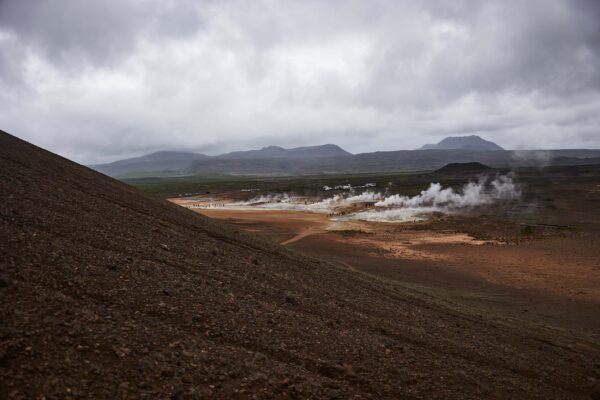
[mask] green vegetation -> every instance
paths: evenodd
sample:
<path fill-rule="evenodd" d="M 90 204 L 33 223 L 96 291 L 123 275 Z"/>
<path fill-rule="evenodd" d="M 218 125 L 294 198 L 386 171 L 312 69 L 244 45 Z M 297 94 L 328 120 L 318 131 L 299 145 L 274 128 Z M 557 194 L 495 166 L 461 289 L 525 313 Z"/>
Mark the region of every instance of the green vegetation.
<path fill-rule="evenodd" d="M 402 173 L 392 173 L 337 175 L 295 176 L 273 176 L 269 177 L 218 175 L 199 175 L 183 177 L 164 177 L 124 179 L 124 181 L 146 192 L 164 197 L 200 194 L 229 192 L 254 189 L 259 193 L 265 193 L 288 192 L 300 195 L 314 195 L 321 191 L 322 187 L 349 184 L 353 186 L 359 186 L 369 183 L 375 183 L 378 191 L 386 189 L 392 194 L 401 187 L 402 193 L 410 195 L 418 193 L 427 187 L 433 178 L 427 173 L 416 173 L 412 172 Z M 464 178 L 458 181 L 463 182 Z"/>

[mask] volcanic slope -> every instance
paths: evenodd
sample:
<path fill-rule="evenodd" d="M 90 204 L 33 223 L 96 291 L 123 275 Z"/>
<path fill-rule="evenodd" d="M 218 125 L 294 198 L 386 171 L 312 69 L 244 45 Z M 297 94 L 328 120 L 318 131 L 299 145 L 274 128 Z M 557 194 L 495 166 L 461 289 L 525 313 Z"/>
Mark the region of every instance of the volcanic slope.
<path fill-rule="evenodd" d="M 583 341 L 543 330 L 533 333 L 508 322 L 494 322 L 488 317 L 455 309 L 402 287 L 294 253 L 277 245 L 264 243 L 179 207 L 145 196 L 135 189 L 0 132 L 0 213 L 1 251 L 0 398 L 170 398 L 174 399 L 219 398 L 434 398 L 489 399 L 498 398 L 583 399 L 592 396 L 599 351 Z"/>

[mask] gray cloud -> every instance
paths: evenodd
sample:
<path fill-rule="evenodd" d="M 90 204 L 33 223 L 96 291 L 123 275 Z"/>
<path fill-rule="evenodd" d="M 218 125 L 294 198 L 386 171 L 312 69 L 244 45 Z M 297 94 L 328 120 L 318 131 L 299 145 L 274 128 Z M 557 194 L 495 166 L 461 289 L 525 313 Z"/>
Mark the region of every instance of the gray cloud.
<path fill-rule="evenodd" d="M 288 1 L 152 1 L 1 0 L 0 11 L 0 128 L 80 162 L 102 162 L 161 149 L 184 149 L 215 152 L 273 144 L 289 146 L 334 142 L 354 152 L 411 148 L 452 135 L 477 133 L 508 148 L 600 147 L 600 11 L 600 4 L 595 0 L 466 1 Z"/>

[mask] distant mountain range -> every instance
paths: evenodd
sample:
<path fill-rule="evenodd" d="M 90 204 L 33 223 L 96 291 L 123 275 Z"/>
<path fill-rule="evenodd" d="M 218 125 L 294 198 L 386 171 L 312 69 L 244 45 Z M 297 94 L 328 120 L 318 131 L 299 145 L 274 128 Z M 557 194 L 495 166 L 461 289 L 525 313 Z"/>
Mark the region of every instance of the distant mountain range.
<path fill-rule="evenodd" d="M 224 154 L 215 157 L 222 159 L 259 159 L 278 158 L 301 159 L 308 159 L 324 157 L 337 157 L 352 156 L 352 154 L 333 144 L 327 144 L 323 145 L 317 146 L 300 147 L 289 149 L 276 146 L 267 146 L 259 150 L 239 151 Z"/>
<path fill-rule="evenodd" d="M 310 160 L 324 158 L 352 157 L 352 154 L 333 144 L 326 144 L 317 146 L 300 147 L 288 149 L 276 146 L 268 146 L 258 150 L 238 151 L 212 156 L 199 153 L 188 152 L 162 151 L 149 154 L 144 156 L 121 160 L 106 164 L 92 165 L 92 168 L 107 175 L 115 177 L 132 176 L 188 175 L 194 172 L 194 166 L 199 162 L 205 161 L 212 166 L 210 173 L 219 172 L 220 167 L 224 173 L 230 173 L 228 166 L 232 165 L 230 160 L 251 160 L 260 161 L 258 165 L 266 160 L 274 160 L 280 162 L 284 160 Z M 260 171 L 268 173 L 269 169 L 267 161 L 267 168 Z M 240 173 L 245 169 L 242 165 Z"/>
<path fill-rule="evenodd" d="M 537 150 L 515 151 L 505 150 L 496 144 L 476 136 L 449 137 L 434 145 L 427 145 L 417 150 L 383 151 L 358 154 L 352 154 L 333 144 L 286 149 L 278 146 L 268 146 L 258 150 L 239 151 L 213 156 L 190 152 L 170 152 L 164 151 L 106 164 L 90 166 L 94 169 L 107 175 L 124 179 L 133 178 L 222 174 L 233 175 L 288 175 L 362 173 L 425 170 L 435 170 L 449 163 L 482 163 L 491 167 L 504 167 L 600 164 L 600 150 Z"/>
<path fill-rule="evenodd" d="M 91 165 L 91 168 L 110 176 L 115 177 L 119 177 L 134 174 L 138 174 L 148 176 L 160 176 L 164 175 L 170 171 L 180 171 L 188 167 L 195 161 L 211 157 L 203 154 L 189 152 L 161 151 L 138 157 L 121 160 L 106 164 Z"/>
<path fill-rule="evenodd" d="M 494 143 L 475 135 L 470 136 L 454 137 L 448 137 L 436 144 L 427 144 L 421 147 L 419 150 L 463 150 L 486 151 L 501 151 L 505 149 Z"/>

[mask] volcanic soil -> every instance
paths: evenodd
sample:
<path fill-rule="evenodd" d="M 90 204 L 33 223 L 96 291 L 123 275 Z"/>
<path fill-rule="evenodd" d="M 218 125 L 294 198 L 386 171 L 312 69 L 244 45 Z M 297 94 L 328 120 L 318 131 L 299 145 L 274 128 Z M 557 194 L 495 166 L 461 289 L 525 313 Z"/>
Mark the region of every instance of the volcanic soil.
<path fill-rule="evenodd" d="M 489 217 L 457 216 L 433 219 L 425 222 L 396 224 L 359 221 L 331 221 L 326 215 L 307 212 L 247 210 L 195 209 L 204 215 L 225 220 L 266 238 L 342 265 L 387 279 L 392 279 L 444 299 L 481 308 L 500 317 L 516 318 L 531 324 L 567 331 L 598 341 L 600 336 L 600 236 L 594 228 L 600 224 L 589 226 L 579 232 L 549 229 L 533 236 L 522 235 L 522 226 L 513 222 L 499 221 Z M 590 215 L 587 222 L 595 221 Z"/>
<path fill-rule="evenodd" d="M 374 398 L 472 399 L 491 398 L 587 399 L 598 395 L 600 353 L 595 342 L 564 331 L 531 326 L 515 319 L 498 319 L 474 308 L 455 306 L 394 279 L 388 279 L 291 249 L 319 235 L 312 235 L 284 246 L 259 238 L 256 232 L 214 221 L 173 204 L 149 197 L 132 188 L 1 132 L 0 137 L 0 229 L 2 233 L 0 295 L 0 396 L 4 398 L 41 399 L 167 398 L 176 399 L 225 398 Z"/>

